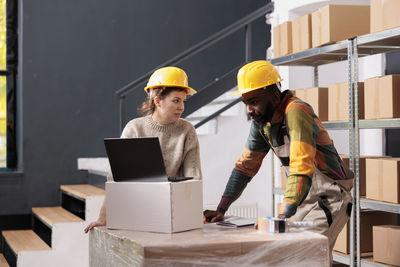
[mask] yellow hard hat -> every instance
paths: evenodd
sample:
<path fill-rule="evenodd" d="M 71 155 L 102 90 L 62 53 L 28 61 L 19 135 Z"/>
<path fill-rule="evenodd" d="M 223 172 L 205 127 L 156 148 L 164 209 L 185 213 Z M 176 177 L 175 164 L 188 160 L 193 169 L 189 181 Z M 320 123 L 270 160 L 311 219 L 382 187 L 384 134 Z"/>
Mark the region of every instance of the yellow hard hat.
<path fill-rule="evenodd" d="M 254 61 L 243 66 L 239 71 L 237 75 L 238 87 L 238 91 L 232 94 L 233 95 L 244 94 L 249 92 L 255 90 L 280 82 L 283 80 L 274 66 L 270 62 L 263 60 Z"/>
<path fill-rule="evenodd" d="M 155 71 L 150 77 L 146 87 L 144 89 L 148 94 L 149 89 L 161 87 L 178 87 L 187 89 L 187 95 L 191 95 L 197 93 L 196 91 L 188 86 L 188 78 L 186 74 L 182 69 L 175 67 L 164 67 Z"/>

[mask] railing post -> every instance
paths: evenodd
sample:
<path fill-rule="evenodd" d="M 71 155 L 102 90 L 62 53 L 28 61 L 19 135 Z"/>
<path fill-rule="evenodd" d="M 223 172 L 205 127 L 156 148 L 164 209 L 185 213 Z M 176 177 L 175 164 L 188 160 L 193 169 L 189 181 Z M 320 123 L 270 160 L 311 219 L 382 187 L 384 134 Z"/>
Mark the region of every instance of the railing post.
<path fill-rule="evenodd" d="M 120 96 L 120 103 L 119 107 L 120 119 L 120 135 L 122 132 L 124 127 L 125 121 L 125 96 Z"/>
<path fill-rule="evenodd" d="M 252 27 L 250 23 L 245 25 L 245 35 L 246 33 L 245 42 L 245 62 L 247 63 L 251 61 L 252 56 L 251 52 L 252 38 Z"/>

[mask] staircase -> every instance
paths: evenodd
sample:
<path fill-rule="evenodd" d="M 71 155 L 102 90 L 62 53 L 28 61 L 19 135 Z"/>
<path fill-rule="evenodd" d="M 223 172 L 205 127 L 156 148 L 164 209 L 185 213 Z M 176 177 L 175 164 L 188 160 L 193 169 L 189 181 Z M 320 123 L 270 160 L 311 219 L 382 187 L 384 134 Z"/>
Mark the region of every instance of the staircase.
<path fill-rule="evenodd" d="M 208 104 L 202 107 L 185 118 L 194 125 L 209 117 L 212 114 L 223 108 L 229 104 L 237 98 L 237 96 L 232 96 L 232 93 L 237 91 L 237 87 L 235 87 L 228 91 L 217 98 Z M 210 120 L 206 123 L 196 129 L 197 134 L 199 135 L 216 134 L 218 131 L 218 121 L 217 117 Z M 224 117 L 232 117 L 237 116 L 243 114 L 244 110 L 242 105 L 237 104 L 218 115 Z"/>
<path fill-rule="evenodd" d="M 1 232 L 2 238 L 2 245 L 4 255 L 0 254 L 0 267 L 6 266 L 31 267 L 47 267 L 89 266 L 89 239 L 87 234 L 84 234 L 84 228 L 91 222 L 97 219 L 105 194 L 104 190 L 90 185 L 82 184 L 84 185 L 64 185 L 60 186 L 60 190 L 62 206 L 54 207 L 32 207 L 32 229 L 20 230 L 9 230 Z"/>

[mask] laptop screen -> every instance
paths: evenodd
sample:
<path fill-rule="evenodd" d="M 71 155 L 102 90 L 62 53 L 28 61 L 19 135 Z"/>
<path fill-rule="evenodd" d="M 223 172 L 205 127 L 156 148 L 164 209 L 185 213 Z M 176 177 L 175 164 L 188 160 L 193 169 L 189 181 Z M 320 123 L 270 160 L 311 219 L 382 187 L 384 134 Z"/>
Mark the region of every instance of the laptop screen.
<path fill-rule="evenodd" d="M 105 138 L 104 141 L 114 181 L 149 181 L 147 182 L 156 181 L 158 182 L 163 181 L 167 181 L 167 177 L 166 173 L 159 141 L 157 137 L 144 137 L 140 138 Z"/>

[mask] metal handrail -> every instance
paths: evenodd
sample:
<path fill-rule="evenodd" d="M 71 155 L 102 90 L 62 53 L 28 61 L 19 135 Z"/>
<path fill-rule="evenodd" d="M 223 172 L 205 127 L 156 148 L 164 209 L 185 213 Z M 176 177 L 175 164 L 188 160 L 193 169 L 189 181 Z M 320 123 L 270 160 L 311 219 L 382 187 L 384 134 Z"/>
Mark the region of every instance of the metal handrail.
<path fill-rule="evenodd" d="M 245 29 L 245 58 L 248 63 L 251 59 L 251 23 L 257 19 L 273 11 L 274 7 L 274 2 L 271 2 L 239 20 L 218 32 L 214 34 L 188 49 L 143 75 L 139 78 L 119 89 L 115 93 L 119 99 L 120 104 L 119 108 L 120 118 L 120 132 L 123 128 L 125 119 L 125 101 L 128 94 L 135 90 L 137 86 L 146 81 L 154 71 L 162 67 L 175 65 L 184 60 L 199 53 L 199 52 L 230 35 L 243 28 Z"/>
<path fill-rule="evenodd" d="M 147 80 L 155 70 L 159 69 L 159 68 L 176 64 L 190 56 L 194 55 L 198 53 L 211 45 L 228 36 L 251 23 L 255 20 L 259 18 L 267 13 L 272 12 L 274 6 L 272 1 L 266 5 L 253 12 L 234 23 L 230 25 L 218 32 L 212 35 L 196 45 L 195 45 L 178 55 L 153 69 L 134 81 L 126 85 L 117 91 L 116 90 L 116 95 L 120 97 L 126 96 L 130 92 L 138 85 Z"/>
<path fill-rule="evenodd" d="M 193 126 L 196 128 L 198 128 L 204 124 L 218 116 L 222 113 L 238 103 L 242 101 L 242 97 L 240 97 L 236 99 L 220 109 L 207 117 L 196 124 Z"/>

